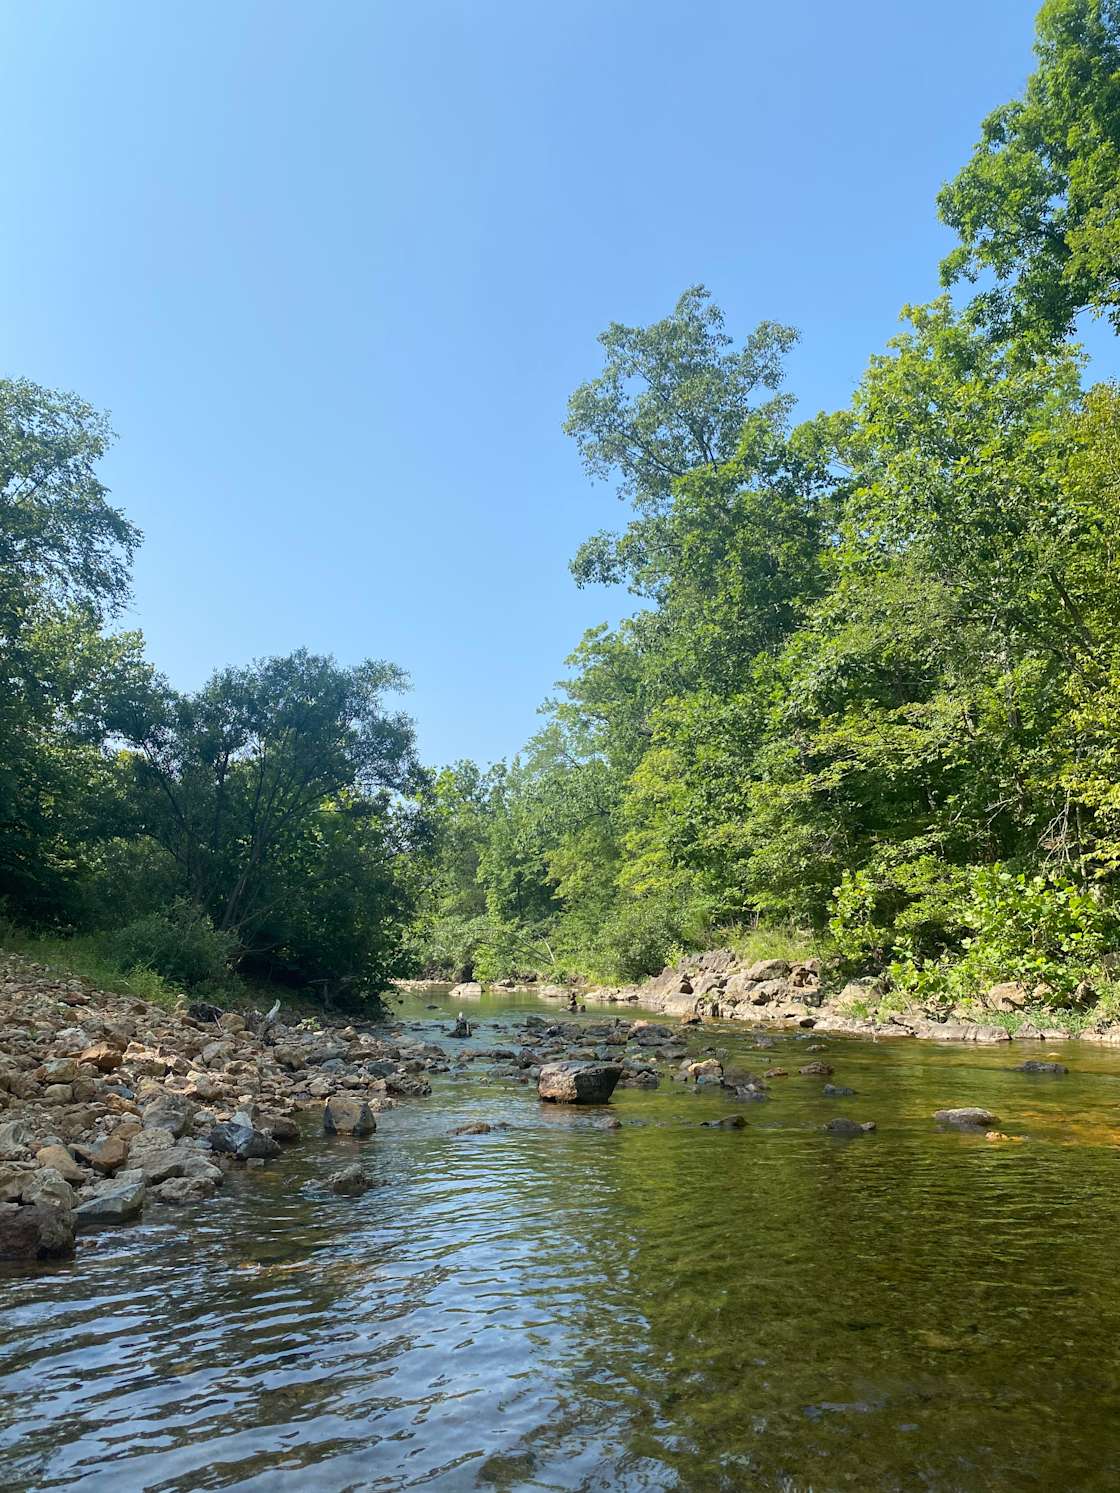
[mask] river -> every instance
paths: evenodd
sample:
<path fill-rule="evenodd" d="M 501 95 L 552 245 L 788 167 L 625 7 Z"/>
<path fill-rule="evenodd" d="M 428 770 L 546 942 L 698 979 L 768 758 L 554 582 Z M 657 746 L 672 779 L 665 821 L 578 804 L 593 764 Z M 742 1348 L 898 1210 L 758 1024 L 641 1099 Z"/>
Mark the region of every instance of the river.
<path fill-rule="evenodd" d="M 619 1090 L 610 1108 L 623 1127 L 603 1129 L 601 1112 L 543 1107 L 532 1090 L 468 1074 L 435 1076 L 432 1098 L 400 1103 L 366 1142 L 309 1137 L 268 1169 L 238 1173 L 210 1203 L 183 1210 L 149 1208 L 143 1223 L 83 1238 L 76 1264 L 0 1279 L 0 1489 L 295 1491 L 299 1490 L 784 1490 L 1114 1490 L 1120 1483 L 1120 1056 L 1074 1042 L 1056 1054 L 1073 1071 L 1056 1079 L 1011 1071 L 1043 1047 L 951 1048 L 909 1041 L 831 1040 L 783 1034 L 761 1055 L 743 1028 L 718 1027 L 690 1040 L 726 1049 L 754 1072 L 780 1063 L 792 1076 L 771 1081 L 771 1102 L 746 1106 L 664 1080 L 657 1091 Z M 543 1005 L 515 995 L 475 1002 L 476 1045 L 513 1044 L 505 1023 Z M 931 1112 L 952 1105 L 986 1105 L 1020 1144 L 937 1128 Z M 357 1154 L 378 1184 L 356 1200 L 323 1193 L 322 1176 Z M 437 1041 L 448 1016 L 446 996 L 410 991 L 400 1015 Z M 796 1067 L 823 1058 L 858 1097 L 834 1100 Z M 838 1141 L 818 1128 L 835 1113 L 878 1123 L 874 1135 Z M 740 1110 L 749 1122 L 742 1130 L 704 1129 L 699 1122 Z M 509 1125 L 487 1135 L 451 1136 L 453 1127 L 478 1120 Z"/>

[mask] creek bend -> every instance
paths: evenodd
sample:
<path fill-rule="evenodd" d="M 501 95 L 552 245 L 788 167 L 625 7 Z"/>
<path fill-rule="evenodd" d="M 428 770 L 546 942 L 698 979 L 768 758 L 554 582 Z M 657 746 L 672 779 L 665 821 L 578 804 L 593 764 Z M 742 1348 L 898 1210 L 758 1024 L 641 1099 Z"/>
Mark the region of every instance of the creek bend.
<path fill-rule="evenodd" d="M 1120 1453 L 1120 1283 L 1112 1266 L 1120 1223 L 1120 1054 L 1065 1045 L 1066 1076 L 1023 1075 L 1014 1066 L 1047 1053 L 1036 1043 L 982 1049 L 775 1032 L 760 1053 L 753 1030 L 711 1023 L 687 1039 L 755 1072 L 781 1065 L 767 1103 L 749 1104 L 663 1079 L 658 1090 L 617 1089 L 609 1111 L 622 1128 L 604 1129 L 602 1110 L 541 1105 L 532 1088 L 488 1077 L 484 1063 L 434 1078 L 434 1094 L 384 1113 L 368 1141 L 308 1135 L 269 1169 L 234 1173 L 217 1199 L 93 1237 L 77 1263 L 0 1279 L 0 1488 L 171 1490 L 606 1489 L 957 1490 L 1114 1489 Z M 529 1014 L 590 1024 L 614 1013 L 561 1014 L 530 996 L 492 994 L 472 1004 L 473 1047 L 519 1046 L 512 1025 Z M 409 991 L 397 1009 L 413 1033 L 440 1042 L 456 1011 L 440 991 Z M 936 1127 L 933 1111 L 962 1104 L 988 1107 L 1018 1144 Z M 330 1170 L 359 1157 L 377 1184 L 359 1198 L 331 1197 L 320 1185 Z M 856 1097 L 824 1098 L 824 1078 L 797 1074 L 811 1056 L 825 1060 Z M 838 1113 L 878 1124 L 874 1135 L 837 1140 L 819 1128 Z M 748 1120 L 741 1130 L 702 1127 L 735 1111 Z M 477 1120 L 504 1127 L 477 1136 L 450 1133 Z"/>

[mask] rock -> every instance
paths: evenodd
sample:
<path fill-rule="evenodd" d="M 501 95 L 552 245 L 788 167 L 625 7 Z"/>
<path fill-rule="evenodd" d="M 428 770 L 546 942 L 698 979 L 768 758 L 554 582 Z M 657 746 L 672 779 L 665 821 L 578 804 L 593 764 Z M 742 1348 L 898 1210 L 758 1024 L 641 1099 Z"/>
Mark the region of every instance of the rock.
<path fill-rule="evenodd" d="M 842 1085 L 825 1084 L 822 1090 L 823 1097 L 835 1098 L 842 1097 L 851 1097 L 855 1096 L 856 1092 L 853 1088 Z"/>
<path fill-rule="evenodd" d="M 856 1137 L 876 1131 L 875 1122 L 870 1121 L 861 1123 L 844 1117 L 835 1117 L 827 1122 L 822 1129 L 833 1135 L 841 1137 Z"/>
<path fill-rule="evenodd" d="M 57 1170 L 51 1167 L 42 1167 L 33 1172 L 21 1191 L 21 1201 L 25 1204 L 46 1204 L 68 1212 L 73 1208 L 75 1200 L 73 1191 L 70 1185 Z"/>
<path fill-rule="evenodd" d="M 78 1061 L 84 1064 L 91 1064 L 104 1073 L 113 1071 L 121 1065 L 122 1059 L 122 1050 L 108 1043 L 102 1042 L 89 1047 L 80 1054 Z"/>
<path fill-rule="evenodd" d="M 291 1143 L 300 1139 L 300 1127 L 290 1115 L 262 1114 L 258 1118 L 258 1127 L 271 1136 L 274 1140 L 284 1143 Z"/>
<path fill-rule="evenodd" d="M 717 1119 L 701 1122 L 702 1128 L 723 1128 L 738 1129 L 746 1127 L 748 1123 L 743 1115 L 733 1114 Z"/>
<path fill-rule="evenodd" d="M 940 1022 L 921 1019 L 910 1022 L 910 1028 L 915 1036 L 929 1040 L 987 1045 L 1010 1041 L 1010 1035 L 1006 1029 L 1000 1027 L 962 1022 Z"/>
<path fill-rule="evenodd" d="M 482 1122 L 476 1122 L 474 1123 L 466 1124 L 453 1128 L 450 1133 L 452 1136 L 465 1135 L 488 1134 L 492 1132 L 492 1127 L 488 1123 Z"/>
<path fill-rule="evenodd" d="M 143 1127 L 147 1130 L 159 1129 L 169 1131 L 173 1140 L 181 1137 L 192 1123 L 196 1110 L 184 1097 L 172 1094 L 163 1094 L 144 1106 L 142 1110 Z"/>
<path fill-rule="evenodd" d="M 1026 1004 L 1029 994 L 1026 986 L 1019 982 L 1012 981 L 998 984 L 990 988 L 986 997 L 986 1004 L 993 1010 L 1008 1013 L 1016 1011 Z"/>
<path fill-rule="evenodd" d="M 771 1078 L 783 1077 L 788 1076 L 788 1070 L 780 1067 L 774 1067 L 764 1071 L 764 1077 Z"/>
<path fill-rule="evenodd" d="M 41 1148 L 36 1154 L 36 1161 L 40 1167 L 51 1168 L 58 1172 L 68 1183 L 78 1184 L 84 1181 L 87 1174 L 77 1163 L 65 1146 L 54 1144 Z"/>
<path fill-rule="evenodd" d="M 619 1065 L 602 1062 L 564 1061 L 546 1064 L 541 1068 L 538 1080 L 538 1094 L 541 1099 L 550 1102 L 585 1104 L 599 1104 L 608 1102 L 623 1072 Z"/>
<path fill-rule="evenodd" d="M 31 1260 L 38 1258 L 40 1232 L 37 1211 L 13 1202 L 0 1203 L 0 1261 Z"/>
<path fill-rule="evenodd" d="M 483 993 L 482 985 L 476 981 L 467 981 L 455 986 L 450 992 L 450 999 L 476 999 L 481 997 Z"/>
<path fill-rule="evenodd" d="M 34 1131 L 26 1120 L 6 1120 L 0 1127 L 0 1161 L 20 1159 L 26 1153 L 34 1137 Z"/>
<path fill-rule="evenodd" d="M 127 1137 L 115 1132 L 93 1145 L 79 1144 L 74 1147 L 79 1158 L 104 1175 L 111 1175 L 123 1166 L 129 1154 L 129 1142 Z"/>
<path fill-rule="evenodd" d="M 373 1112 L 363 1099 L 336 1096 L 328 1100 L 323 1111 L 323 1129 L 328 1134 L 362 1137 L 372 1134 L 377 1127 Z"/>
<path fill-rule="evenodd" d="M 262 1160 L 278 1156 L 281 1148 L 278 1143 L 269 1136 L 249 1125 L 227 1121 L 214 1125 L 209 1134 L 210 1147 L 216 1152 L 230 1154 L 241 1160 L 257 1159 Z"/>
<path fill-rule="evenodd" d="M 834 1069 L 829 1065 L 819 1061 L 814 1061 L 799 1068 L 799 1074 L 805 1076 L 832 1076 Z"/>
<path fill-rule="evenodd" d="M 745 978 L 750 981 L 766 981 L 783 979 L 789 975 L 791 966 L 788 961 L 777 959 L 759 961 L 751 965 L 745 972 Z"/>
<path fill-rule="evenodd" d="M 357 1195 L 369 1190 L 374 1184 L 374 1179 L 363 1170 L 360 1164 L 355 1162 L 329 1174 L 325 1180 L 325 1185 L 332 1191 L 341 1195 Z"/>
<path fill-rule="evenodd" d="M 202 1201 L 212 1196 L 216 1189 L 216 1182 L 204 1177 L 175 1176 L 163 1181 L 150 1189 L 149 1195 L 154 1201 L 170 1205 L 181 1205 Z"/>
<path fill-rule="evenodd" d="M 127 1137 L 130 1158 L 135 1158 L 142 1154 L 173 1147 L 177 1139 L 171 1130 L 159 1127 L 152 1127 L 130 1133 Z M 114 1136 L 120 1137 L 126 1131 L 123 1124 Z"/>
<path fill-rule="evenodd" d="M 686 1069 L 688 1077 L 698 1083 L 706 1081 L 720 1081 L 723 1077 L 724 1071 L 722 1063 L 717 1059 L 713 1058 L 689 1063 Z"/>
<path fill-rule="evenodd" d="M 106 1190 L 96 1193 L 78 1205 L 74 1217 L 79 1228 L 125 1222 L 137 1217 L 143 1209 L 146 1193 L 146 1186 L 141 1173 L 137 1171 L 123 1174 L 109 1183 L 98 1184 Z"/>
<path fill-rule="evenodd" d="M 35 1213 L 39 1236 L 37 1254 L 39 1258 L 58 1258 L 70 1256 L 74 1251 L 75 1228 L 75 1214 L 70 1208 L 41 1203 L 23 1210 Z"/>
<path fill-rule="evenodd" d="M 206 1024 L 217 1023 L 223 1014 L 221 1009 L 209 1003 L 198 1001 L 187 1005 L 187 1016 L 193 1021 Z"/>
<path fill-rule="evenodd" d="M 1027 1060 L 1014 1071 L 1032 1074 L 1048 1074 L 1061 1075 L 1068 1074 L 1069 1070 L 1067 1066 L 1059 1062 L 1032 1060 Z"/>
<path fill-rule="evenodd" d="M 989 1129 L 999 1125 L 999 1118 L 985 1109 L 964 1107 L 938 1110 L 933 1117 L 939 1124 L 956 1126 Z"/>
<path fill-rule="evenodd" d="M 157 1184 L 182 1175 L 185 1159 L 190 1152 L 176 1144 L 169 1131 L 158 1129 L 138 1133 L 129 1144 L 128 1167 L 140 1169 L 147 1184 Z"/>
<path fill-rule="evenodd" d="M 23 1206 L 13 1203 L 0 1203 L 0 1261 L 25 1261 L 66 1256 L 72 1253 L 74 1241 L 74 1214 L 69 1210 L 42 1204 Z"/>

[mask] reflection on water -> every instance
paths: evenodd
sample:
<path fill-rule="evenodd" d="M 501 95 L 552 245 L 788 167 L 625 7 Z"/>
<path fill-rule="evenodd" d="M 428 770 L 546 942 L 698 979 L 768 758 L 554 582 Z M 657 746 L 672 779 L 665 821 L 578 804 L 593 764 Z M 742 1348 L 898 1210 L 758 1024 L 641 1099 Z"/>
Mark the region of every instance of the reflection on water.
<path fill-rule="evenodd" d="M 83 1241 L 79 1265 L 0 1281 L 0 1487 L 135 1490 L 581 1489 L 988 1490 L 1116 1489 L 1120 1480 L 1120 1283 L 1117 1279 L 1120 1056 L 1069 1047 L 1065 1079 L 1011 1073 L 1024 1052 L 830 1040 L 825 1056 L 857 1098 L 825 1099 L 822 1079 L 796 1076 L 805 1040 L 783 1035 L 767 1054 L 752 1053 L 749 1033 L 725 1028 L 694 1040 L 727 1048 L 745 1068 L 789 1067 L 742 1130 L 701 1129 L 699 1121 L 734 1111 L 734 1101 L 664 1083 L 657 1092 L 619 1091 L 613 1107 L 624 1128 L 604 1131 L 590 1113 L 541 1108 L 532 1093 L 469 1076 L 436 1078 L 436 1094 L 379 1117 L 378 1134 L 361 1143 L 311 1138 L 271 1168 L 234 1177 L 217 1201 Z M 936 1130 L 932 1110 L 958 1103 L 988 1106 L 1022 1146 Z M 359 1199 L 333 1198 L 317 1186 L 341 1155 L 359 1154 L 378 1185 Z M 539 1005 L 520 997 L 473 1004 L 479 1044 L 504 1040 L 493 1022 Z M 878 1121 L 877 1134 L 845 1143 L 818 1130 L 835 1113 Z M 452 1126 L 480 1119 L 510 1124 L 487 1135 L 450 1137 Z M 435 1020 L 427 994 L 408 998 L 409 1020 Z"/>

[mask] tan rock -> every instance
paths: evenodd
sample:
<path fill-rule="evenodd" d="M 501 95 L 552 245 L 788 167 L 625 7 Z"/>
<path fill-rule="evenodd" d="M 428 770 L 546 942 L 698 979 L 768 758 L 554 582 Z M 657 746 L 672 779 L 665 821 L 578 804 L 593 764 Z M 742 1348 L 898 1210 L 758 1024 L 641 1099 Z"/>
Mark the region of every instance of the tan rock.
<path fill-rule="evenodd" d="M 39 1166 L 53 1168 L 70 1184 L 80 1184 L 86 1179 L 87 1173 L 75 1160 L 66 1148 L 57 1144 L 46 1146 L 37 1151 L 35 1159 Z"/>
<path fill-rule="evenodd" d="M 121 1064 L 123 1054 L 121 1048 L 108 1042 L 101 1042 L 89 1047 L 80 1054 L 79 1062 L 91 1064 L 104 1073 L 115 1071 Z"/>

